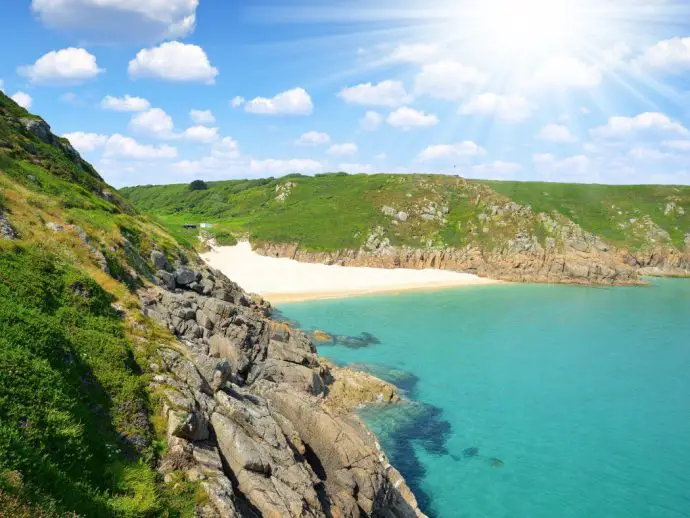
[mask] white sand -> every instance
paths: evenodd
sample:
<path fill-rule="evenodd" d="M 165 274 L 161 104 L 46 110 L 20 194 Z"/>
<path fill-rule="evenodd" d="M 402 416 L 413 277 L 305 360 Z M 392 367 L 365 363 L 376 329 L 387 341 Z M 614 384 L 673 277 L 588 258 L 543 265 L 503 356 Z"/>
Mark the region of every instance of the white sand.
<path fill-rule="evenodd" d="M 209 252 L 202 254 L 203 259 L 212 267 L 222 272 L 249 292 L 260 294 L 272 303 L 282 302 L 345 297 L 367 294 L 444 288 L 475 285 L 493 284 L 501 281 L 482 278 L 475 275 L 435 269 L 416 270 L 412 269 L 387 269 L 341 266 L 305 263 L 285 258 L 273 258 L 262 256 L 252 251 L 250 243 L 241 241 L 238 245 L 230 247 L 218 247 Z"/>

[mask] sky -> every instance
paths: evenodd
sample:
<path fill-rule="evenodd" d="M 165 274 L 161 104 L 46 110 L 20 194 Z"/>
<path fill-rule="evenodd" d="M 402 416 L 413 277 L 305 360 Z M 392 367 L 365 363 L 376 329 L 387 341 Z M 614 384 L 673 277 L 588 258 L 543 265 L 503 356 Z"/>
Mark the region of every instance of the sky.
<path fill-rule="evenodd" d="M 0 64 L 0 89 L 48 121 L 55 133 L 66 137 L 115 186 L 263 177 L 336 171 L 450 174 L 473 178 L 614 183 L 690 184 L 690 1 L 648 0 L 15 0 L 4 5 L 0 45 L 5 51 Z"/>

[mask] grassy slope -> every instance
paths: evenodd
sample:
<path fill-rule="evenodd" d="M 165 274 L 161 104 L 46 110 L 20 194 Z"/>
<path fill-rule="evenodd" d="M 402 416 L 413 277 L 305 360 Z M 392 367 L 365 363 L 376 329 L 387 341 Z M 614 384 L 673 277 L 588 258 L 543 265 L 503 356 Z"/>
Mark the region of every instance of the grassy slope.
<path fill-rule="evenodd" d="M 393 243 L 414 246 L 445 245 L 458 247 L 470 243 L 492 247 L 513 238 L 517 229 L 525 229 L 541 237 L 545 233 L 537 221 L 496 220 L 479 220 L 490 205 L 503 205 L 511 200 L 522 205 L 531 205 L 536 212 L 559 212 L 588 230 L 617 245 L 638 249 L 648 244 L 643 231 L 630 223 L 631 219 L 642 221 L 645 215 L 671 235 L 674 245 L 682 249 L 684 236 L 690 229 L 690 187 L 629 186 L 623 187 L 587 185 L 504 182 L 465 182 L 454 177 L 421 175 L 346 175 L 332 174 L 311 178 L 296 176 L 273 180 L 211 182 L 208 190 L 191 192 L 186 185 L 148 186 L 122 189 L 121 193 L 139 209 L 154 215 L 169 227 L 171 232 L 181 233 L 182 223 L 214 222 L 216 230 L 248 234 L 255 240 L 275 242 L 300 242 L 303 247 L 315 250 L 334 250 L 362 246 L 373 227 L 382 226 Z M 413 218 L 403 225 L 395 225 L 380 210 L 385 205 L 412 212 L 430 202 L 450 207 L 445 225 Z M 297 184 L 285 202 L 276 200 L 276 187 L 287 182 Z M 684 216 L 674 212 L 665 216 L 664 209 L 670 199 L 685 210 Z M 489 232 L 481 231 L 488 226 Z"/>
<path fill-rule="evenodd" d="M 173 490 L 161 484 L 153 463 L 164 445 L 144 417 L 151 414 L 155 405 L 146 392 L 147 376 L 142 370 L 156 350 L 152 344 L 172 339 L 165 331 L 150 326 L 138 312 L 138 302 L 133 291 L 149 273 L 144 260 L 155 246 L 174 256 L 182 253 L 173 239 L 149 220 L 140 216 L 86 164 L 58 145 L 46 144 L 23 129 L 17 118 L 35 118 L 0 93 L 0 210 L 19 234 L 20 240 L 0 242 L 0 508 L 0 515 L 25 516 L 63 516 L 74 511 L 82 516 L 192 516 L 196 489 L 183 483 Z M 94 251 L 104 254 L 111 276 L 102 271 Z M 66 227 L 61 233 L 47 229 L 48 222 Z M 124 315 L 110 306 L 116 302 L 124 311 Z"/>

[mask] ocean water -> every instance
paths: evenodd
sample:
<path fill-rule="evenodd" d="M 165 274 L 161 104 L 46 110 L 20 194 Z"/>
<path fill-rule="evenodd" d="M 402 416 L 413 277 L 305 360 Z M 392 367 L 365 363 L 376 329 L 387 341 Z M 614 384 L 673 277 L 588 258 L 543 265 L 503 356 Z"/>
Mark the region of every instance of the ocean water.
<path fill-rule="evenodd" d="M 424 510 L 431 516 L 481 518 L 690 517 L 690 280 L 659 280 L 647 288 L 587 288 L 541 285 L 497 285 L 418 293 L 286 304 L 278 308 L 285 318 L 297 321 L 303 329 L 318 329 L 341 336 L 335 344 L 319 346 L 319 353 L 341 364 L 357 364 L 400 385 L 410 401 L 394 408 L 369 408 L 362 415 L 380 437 L 384 449 L 414 489 Z"/>

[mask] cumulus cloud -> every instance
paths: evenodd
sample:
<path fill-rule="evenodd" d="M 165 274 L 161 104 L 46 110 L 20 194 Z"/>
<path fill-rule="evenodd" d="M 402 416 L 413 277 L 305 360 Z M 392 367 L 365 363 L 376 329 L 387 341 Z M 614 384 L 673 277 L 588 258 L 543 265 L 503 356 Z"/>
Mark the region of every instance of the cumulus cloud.
<path fill-rule="evenodd" d="M 176 148 L 166 145 L 158 146 L 142 145 L 132 138 L 117 134 L 110 136 L 100 134 L 83 132 L 75 132 L 62 135 L 81 153 L 89 153 L 103 148 L 103 157 L 108 158 L 120 158 L 138 160 L 171 159 L 177 157 L 177 152 Z"/>
<path fill-rule="evenodd" d="M 336 144 L 330 147 L 327 152 L 328 154 L 336 156 L 344 156 L 353 155 L 358 152 L 358 147 L 355 143 L 349 142 L 348 143 Z"/>
<path fill-rule="evenodd" d="M 216 141 L 219 137 L 218 128 L 199 125 L 184 130 L 178 137 L 182 139 L 196 142 L 209 143 Z"/>
<path fill-rule="evenodd" d="M 230 103 L 233 108 L 237 108 L 240 107 L 246 103 L 246 99 L 241 96 L 237 96 L 232 99 Z"/>
<path fill-rule="evenodd" d="M 143 98 L 126 95 L 120 98 L 107 95 L 101 102 L 101 107 L 106 110 L 126 112 L 139 112 L 148 110 L 151 106 L 149 101 Z"/>
<path fill-rule="evenodd" d="M 125 158 L 139 160 L 166 159 L 172 159 L 178 156 L 176 148 L 166 145 L 159 146 L 143 145 L 138 143 L 135 139 L 118 134 L 110 136 L 105 145 L 103 156 L 107 158 Z"/>
<path fill-rule="evenodd" d="M 245 111 L 255 114 L 266 115 L 309 115 L 313 112 L 314 106 L 310 95 L 302 88 L 296 88 L 280 93 L 271 98 L 257 97 L 245 103 Z"/>
<path fill-rule="evenodd" d="M 261 175 L 282 175 L 290 173 L 294 173 L 311 174 L 325 171 L 325 166 L 320 162 L 310 159 L 270 159 L 258 160 L 252 159 L 250 162 L 250 169 L 253 173 Z"/>
<path fill-rule="evenodd" d="M 130 122 L 130 128 L 135 132 L 158 138 L 167 139 L 174 138 L 174 123 L 172 118 L 163 110 L 159 108 L 152 108 L 133 117 Z"/>
<path fill-rule="evenodd" d="M 140 50 L 134 59 L 129 62 L 128 72 L 132 79 L 151 78 L 177 82 L 198 82 L 208 84 L 214 84 L 219 72 L 217 68 L 212 66 L 204 49 L 196 45 L 173 41 L 164 43 L 157 47 Z"/>
<path fill-rule="evenodd" d="M 476 68 L 463 65 L 457 62 L 447 60 L 425 65 L 415 79 L 415 94 L 424 95 L 446 100 L 456 100 L 474 91 L 486 83 L 487 77 Z"/>
<path fill-rule="evenodd" d="M 557 143 L 570 143 L 575 142 L 578 140 L 566 126 L 557 124 L 549 124 L 543 128 L 538 135 L 539 139 Z"/>
<path fill-rule="evenodd" d="M 28 94 L 19 90 L 18 92 L 11 96 L 11 99 L 19 105 L 27 110 L 31 108 L 33 101 L 32 97 Z"/>
<path fill-rule="evenodd" d="M 690 37 L 683 38 L 674 38 L 662 41 L 646 49 L 642 56 L 634 61 L 634 65 L 646 69 L 655 69 L 665 73 L 676 74 L 682 73 L 690 70 Z"/>
<path fill-rule="evenodd" d="M 520 95 L 501 95 L 493 93 L 484 93 L 475 96 L 461 107 L 460 112 L 466 115 L 493 115 L 502 120 L 510 122 L 520 122 L 529 118 L 532 112 L 532 108 L 526 99 Z"/>
<path fill-rule="evenodd" d="M 191 119 L 194 124 L 199 125 L 206 125 L 215 124 L 216 119 L 211 110 L 202 110 L 192 109 L 189 114 Z"/>
<path fill-rule="evenodd" d="M 414 63 L 424 63 L 438 57 L 440 53 L 440 48 L 434 44 L 401 44 L 396 47 L 391 54 L 390 58 L 395 61 Z"/>
<path fill-rule="evenodd" d="M 414 127 L 429 127 L 437 125 L 439 121 L 438 117 L 432 114 L 428 114 L 408 107 L 402 107 L 388 115 L 387 122 L 390 126 L 406 129 L 410 129 Z"/>
<path fill-rule="evenodd" d="M 176 0 L 154 1 L 128 0 L 32 0 L 31 5 L 33 11 L 44 24 L 50 27 L 77 35 L 78 37 L 101 42 L 127 42 L 146 41 L 185 37 L 194 31 L 196 24 L 196 11 L 200 0 Z"/>
<path fill-rule="evenodd" d="M 301 135 L 295 142 L 297 145 L 306 146 L 315 146 L 328 144 L 330 141 L 330 137 L 327 133 L 314 131 L 310 131 Z"/>
<path fill-rule="evenodd" d="M 409 102 L 413 99 L 406 91 L 402 81 L 385 80 L 377 84 L 366 83 L 344 88 L 338 93 L 338 97 L 348 103 L 352 104 L 394 107 L 402 105 Z"/>
<path fill-rule="evenodd" d="M 106 143 L 108 139 L 108 136 L 100 134 L 84 132 L 73 132 L 62 135 L 63 137 L 68 139 L 74 148 L 78 150 L 81 153 L 89 153 L 103 147 Z"/>
<path fill-rule="evenodd" d="M 377 112 L 373 111 L 367 111 L 363 118 L 360 121 L 360 126 L 363 130 L 368 131 L 374 131 L 379 128 L 382 123 L 384 119 L 382 115 Z"/>
<path fill-rule="evenodd" d="M 417 158 L 422 161 L 430 161 L 442 159 L 457 158 L 469 158 L 486 155 L 486 150 L 472 141 L 464 141 L 456 144 L 446 145 L 433 145 L 428 147 L 420 153 Z"/>
<path fill-rule="evenodd" d="M 548 88 L 562 88 L 585 89 L 596 87 L 601 83 L 603 78 L 601 70 L 595 66 L 589 65 L 577 58 L 566 56 L 552 57 L 538 67 L 533 78 L 534 86 Z"/>
<path fill-rule="evenodd" d="M 673 140 L 671 141 L 665 141 L 662 145 L 667 148 L 678 151 L 690 151 L 690 140 Z"/>
<path fill-rule="evenodd" d="M 51 51 L 38 58 L 35 64 L 20 66 L 17 71 L 20 76 L 27 77 L 32 83 L 43 84 L 78 84 L 96 77 L 105 71 L 98 67 L 95 56 L 84 49 L 71 47 L 64 49 Z"/>
<path fill-rule="evenodd" d="M 611 117 L 606 125 L 595 128 L 590 131 L 591 135 L 596 138 L 623 138 L 640 133 L 648 132 L 667 133 L 674 133 L 682 135 L 689 135 L 690 131 L 678 122 L 674 121 L 665 114 L 656 112 L 646 112 L 633 117 L 617 116 Z"/>

